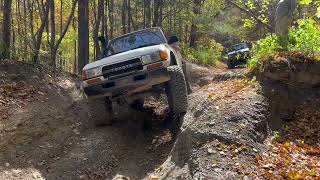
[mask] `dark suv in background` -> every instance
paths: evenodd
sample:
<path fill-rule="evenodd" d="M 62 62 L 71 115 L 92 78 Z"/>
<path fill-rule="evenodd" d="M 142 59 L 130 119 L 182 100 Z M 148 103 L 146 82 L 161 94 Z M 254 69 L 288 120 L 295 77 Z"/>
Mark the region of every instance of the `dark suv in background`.
<path fill-rule="evenodd" d="M 248 59 L 250 59 L 252 55 L 249 47 L 247 43 L 241 43 L 232 46 L 230 51 L 228 54 L 227 64 L 229 69 L 231 69 L 235 68 L 235 66 L 246 63 Z"/>

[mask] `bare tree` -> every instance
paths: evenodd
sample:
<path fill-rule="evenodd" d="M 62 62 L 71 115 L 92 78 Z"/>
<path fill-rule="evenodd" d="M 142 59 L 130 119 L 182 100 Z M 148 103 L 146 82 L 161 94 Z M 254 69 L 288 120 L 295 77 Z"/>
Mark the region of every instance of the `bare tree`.
<path fill-rule="evenodd" d="M 242 7 L 235 2 L 231 0 L 224 0 L 229 3 L 241 11 L 245 13 L 249 16 L 256 20 L 258 23 L 264 26 L 272 32 L 274 32 L 274 27 L 273 27 L 270 25 L 264 22 L 260 19 L 251 11 Z"/>
<path fill-rule="evenodd" d="M 78 72 L 81 72 L 83 68 L 89 61 L 89 15 L 88 0 L 79 0 L 78 3 Z"/>
<path fill-rule="evenodd" d="M 58 40 L 56 40 L 56 36 L 55 13 L 55 4 L 54 0 L 48 0 L 48 5 L 50 13 L 50 26 L 51 31 L 50 36 L 51 36 L 50 41 L 50 57 L 51 65 L 55 67 L 56 67 L 56 59 L 57 51 L 64 37 L 67 32 L 72 20 L 74 16 L 77 0 L 74 0 L 73 2 L 71 11 L 66 24 L 62 31 L 62 35 L 61 33 L 60 36 Z M 62 24 L 61 25 L 62 27 Z"/>
<path fill-rule="evenodd" d="M 27 2 L 27 4 L 29 15 L 29 22 L 31 34 L 33 54 L 33 60 L 35 64 L 38 64 L 39 62 L 39 53 L 41 45 L 43 34 L 44 30 L 48 23 L 48 19 L 49 9 L 47 0 L 44 4 L 43 0 L 37 5 L 39 6 L 37 6 L 40 13 L 41 22 L 40 26 L 35 33 L 34 20 L 34 2 L 29 0 Z"/>
<path fill-rule="evenodd" d="M 113 38 L 114 30 L 114 0 L 107 0 L 108 11 L 109 21 L 109 28 L 110 26 L 109 34 L 109 38 Z"/>
<path fill-rule="evenodd" d="M 197 45 L 196 43 L 198 39 L 198 28 L 197 23 L 195 19 L 193 19 L 192 22 L 190 36 L 190 47 L 194 48 L 198 46 Z M 196 16 L 201 14 L 201 8 L 203 1 L 204 0 L 193 0 L 193 12 L 195 15 Z"/>
<path fill-rule="evenodd" d="M 99 46 L 98 40 L 99 34 L 99 29 L 102 18 L 104 15 L 104 0 L 99 0 L 98 3 L 98 11 L 97 18 L 95 22 L 93 33 L 94 44 L 95 48 L 95 60 L 99 59 L 99 57 L 101 53 Z"/>
<path fill-rule="evenodd" d="M 153 24 L 154 28 L 156 26 L 162 26 L 162 16 L 163 12 L 162 11 L 163 4 L 163 0 L 154 0 L 154 7 L 153 14 L 154 12 L 153 19 Z"/>
<path fill-rule="evenodd" d="M 126 22 L 127 18 L 127 0 L 123 0 L 122 11 L 122 30 L 123 34 L 126 34 L 127 32 L 126 24 L 127 20 Z"/>
<path fill-rule="evenodd" d="M 151 27 L 152 16 L 151 11 L 151 1 L 149 0 L 144 0 L 144 27 Z"/>
<path fill-rule="evenodd" d="M 3 34 L 2 38 L 3 40 L 2 45 L 3 43 L 2 54 L 1 52 L 2 56 L 0 54 L 0 58 L 5 58 L 10 58 L 10 50 L 11 32 L 11 22 L 12 24 L 11 18 L 12 4 L 12 0 L 4 0 L 3 18 Z"/>

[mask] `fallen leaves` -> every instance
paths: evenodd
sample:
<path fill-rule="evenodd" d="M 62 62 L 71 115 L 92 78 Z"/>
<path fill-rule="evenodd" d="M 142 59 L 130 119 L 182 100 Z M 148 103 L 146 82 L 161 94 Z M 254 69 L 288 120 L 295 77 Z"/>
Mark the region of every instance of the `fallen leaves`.
<path fill-rule="evenodd" d="M 241 99 L 241 93 L 238 93 L 248 88 L 250 88 L 253 84 L 254 86 L 254 81 L 243 79 L 239 80 L 235 80 L 227 81 L 219 83 L 219 85 L 215 85 L 214 87 L 210 88 L 210 86 L 207 90 L 208 94 L 208 99 L 210 99 L 212 101 L 220 100 L 221 99 L 230 98 L 232 97 L 236 99 Z M 214 106 L 217 110 L 221 107 L 218 106 Z M 218 89 L 219 93 L 216 92 Z"/>
<path fill-rule="evenodd" d="M 301 106 L 299 111 L 295 114 L 295 120 L 291 122 L 279 132 L 277 138 L 269 139 L 266 144 L 269 150 L 260 155 L 256 156 L 256 160 L 262 176 L 268 179 L 290 179 L 294 180 L 307 179 L 320 179 L 320 110 L 311 109 L 305 106 Z"/>
<path fill-rule="evenodd" d="M 23 81 L 19 81 L 21 82 L 16 83 L 1 85 L 0 86 L 0 120 L 7 119 L 10 114 L 10 110 L 20 107 L 25 104 L 25 100 L 26 101 L 32 97 L 36 89 L 32 86 Z"/>

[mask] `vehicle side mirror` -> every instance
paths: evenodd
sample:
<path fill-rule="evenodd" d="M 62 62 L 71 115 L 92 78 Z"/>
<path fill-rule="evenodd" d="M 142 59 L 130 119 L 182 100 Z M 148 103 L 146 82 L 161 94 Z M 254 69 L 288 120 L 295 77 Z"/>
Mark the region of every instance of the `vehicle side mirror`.
<path fill-rule="evenodd" d="M 168 43 L 169 45 L 175 43 L 179 42 L 179 40 L 177 36 L 171 36 L 168 41 Z"/>
<path fill-rule="evenodd" d="M 102 56 L 100 57 L 106 57 L 107 53 L 107 41 L 105 37 L 103 36 L 99 36 L 98 39 L 100 41 L 101 45 L 101 50 Z"/>

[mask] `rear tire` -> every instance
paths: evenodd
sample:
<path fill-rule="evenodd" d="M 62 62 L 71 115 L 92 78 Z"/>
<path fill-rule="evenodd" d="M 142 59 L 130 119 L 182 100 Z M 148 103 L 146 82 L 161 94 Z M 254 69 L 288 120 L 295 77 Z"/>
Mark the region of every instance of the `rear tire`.
<path fill-rule="evenodd" d="M 112 125 L 112 113 L 110 109 L 108 107 L 110 106 L 107 102 L 105 98 L 90 98 L 89 100 L 90 114 L 90 118 L 93 123 L 94 121 L 95 126 L 108 126 Z"/>
<path fill-rule="evenodd" d="M 170 124 L 170 130 L 175 134 L 180 131 L 180 128 L 182 124 L 182 118 L 179 118 L 187 112 L 188 106 L 188 95 L 186 82 L 184 74 L 183 69 L 176 65 L 167 68 L 168 72 L 169 75 L 171 79 L 166 85 L 166 93 L 170 110 L 170 113 L 172 116 Z"/>

